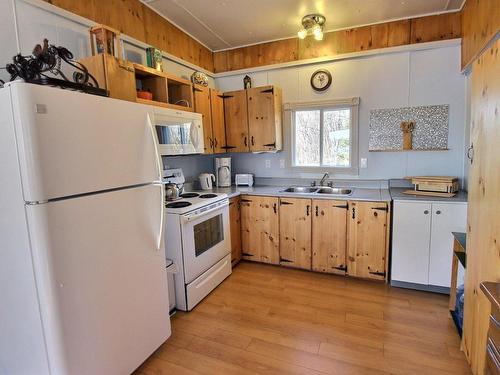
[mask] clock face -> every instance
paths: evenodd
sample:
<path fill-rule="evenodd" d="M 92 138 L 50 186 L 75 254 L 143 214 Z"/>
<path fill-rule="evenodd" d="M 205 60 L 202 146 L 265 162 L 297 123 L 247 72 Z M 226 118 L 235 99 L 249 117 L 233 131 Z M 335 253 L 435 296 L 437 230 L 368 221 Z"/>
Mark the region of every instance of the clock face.
<path fill-rule="evenodd" d="M 332 77 L 329 71 L 325 70 L 319 70 L 315 72 L 314 72 L 311 77 L 311 85 L 315 91 L 322 91 L 326 90 L 330 86 L 332 81 Z"/>

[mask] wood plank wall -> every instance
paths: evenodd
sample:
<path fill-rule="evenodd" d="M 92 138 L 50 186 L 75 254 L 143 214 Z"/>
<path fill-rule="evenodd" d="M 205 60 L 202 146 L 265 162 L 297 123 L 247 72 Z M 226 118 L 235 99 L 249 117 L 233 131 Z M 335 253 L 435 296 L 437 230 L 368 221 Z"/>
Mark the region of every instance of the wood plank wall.
<path fill-rule="evenodd" d="M 480 289 L 480 283 L 484 281 L 500 281 L 500 150 L 498 146 L 500 142 L 500 80 L 500 39 L 473 62 L 471 84 L 471 143 L 474 148 L 473 161 L 470 167 L 468 203 L 467 264 L 465 286 L 464 325 L 462 346 L 470 363 L 473 373 L 478 375 L 484 373 L 487 334 L 489 323 L 490 303 Z"/>
<path fill-rule="evenodd" d="M 295 38 L 243 47 L 214 53 L 137 0 L 108 0 L 104 1 L 94 0 L 79 1 L 71 0 L 43 0 L 49 3 L 81 16 L 112 27 L 130 36 L 210 71 L 221 72 L 295 61 L 394 46 L 457 38 L 461 36 L 461 18 L 458 12 L 392 22 L 327 33 L 323 41 L 316 41 L 310 37 L 303 40 Z M 481 0 L 468 0 L 475 3 Z"/>
<path fill-rule="evenodd" d="M 191 63 L 210 71 L 214 71 L 212 51 L 205 47 L 143 4 L 138 0 L 87 0 L 83 1 L 69 0 L 43 0 L 63 9 L 94 21 L 100 24 L 104 24 L 116 29 L 127 35 L 153 46 Z"/>
<path fill-rule="evenodd" d="M 261 44 L 224 51 L 214 52 L 214 64 L 215 72 L 222 72 L 301 60 L 388 47 L 456 38 L 461 38 L 461 18 L 460 11 L 433 16 L 422 17 L 409 20 L 397 21 L 340 31 L 325 33 L 323 41 L 316 41 L 310 37 L 303 40 L 295 38 Z"/>
<path fill-rule="evenodd" d="M 466 68 L 477 58 L 479 54 L 486 46 L 495 34 L 500 31 L 500 0 L 467 0 L 464 6 L 462 13 L 462 69 Z"/>

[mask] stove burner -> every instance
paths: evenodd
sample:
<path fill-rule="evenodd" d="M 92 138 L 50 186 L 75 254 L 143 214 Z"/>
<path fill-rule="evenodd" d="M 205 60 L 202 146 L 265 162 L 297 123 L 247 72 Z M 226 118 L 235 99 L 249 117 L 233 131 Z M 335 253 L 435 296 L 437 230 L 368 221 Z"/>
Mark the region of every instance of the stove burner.
<path fill-rule="evenodd" d="M 203 194 L 198 197 L 200 198 L 214 198 L 218 196 L 215 194 L 209 193 L 211 194 Z"/>
<path fill-rule="evenodd" d="M 165 206 L 168 208 L 182 208 L 190 206 L 192 204 L 189 202 L 184 201 L 180 201 L 178 202 L 169 203 Z"/>
<path fill-rule="evenodd" d="M 180 197 L 185 198 L 192 198 L 197 197 L 201 194 L 195 193 L 184 193 L 180 195 Z"/>

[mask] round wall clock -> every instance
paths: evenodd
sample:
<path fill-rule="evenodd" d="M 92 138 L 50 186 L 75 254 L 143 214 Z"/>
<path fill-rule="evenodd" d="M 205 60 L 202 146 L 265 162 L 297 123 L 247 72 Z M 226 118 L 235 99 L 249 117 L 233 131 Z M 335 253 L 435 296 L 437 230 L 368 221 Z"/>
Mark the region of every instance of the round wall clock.
<path fill-rule="evenodd" d="M 310 81 L 312 88 L 316 91 L 324 91 L 329 88 L 332 82 L 332 76 L 329 71 L 324 69 L 322 69 L 315 71 L 312 75 Z"/>

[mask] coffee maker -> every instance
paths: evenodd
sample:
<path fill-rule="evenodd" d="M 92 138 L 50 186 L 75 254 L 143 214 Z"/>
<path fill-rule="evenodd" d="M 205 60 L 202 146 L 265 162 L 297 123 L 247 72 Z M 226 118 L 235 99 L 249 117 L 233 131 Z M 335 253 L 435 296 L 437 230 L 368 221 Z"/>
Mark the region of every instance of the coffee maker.
<path fill-rule="evenodd" d="M 215 158 L 215 169 L 216 181 L 217 187 L 231 187 L 231 157 L 225 157 L 223 158 Z"/>

